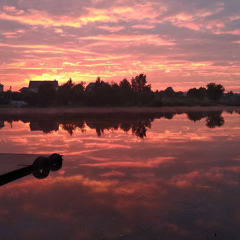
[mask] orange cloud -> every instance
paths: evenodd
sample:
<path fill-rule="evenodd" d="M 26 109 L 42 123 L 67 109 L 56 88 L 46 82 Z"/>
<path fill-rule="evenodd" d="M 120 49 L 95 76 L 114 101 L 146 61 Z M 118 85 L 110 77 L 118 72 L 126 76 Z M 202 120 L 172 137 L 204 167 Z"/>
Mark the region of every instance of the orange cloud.
<path fill-rule="evenodd" d="M 4 20 L 8 20 L 15 21 L 25 24 L 32 25 L 53 26 L 64 26 L 81 27 L 81 25 L 79 21 L 79 19 L 71 19 L 70 17 L 66 16 L 53 17 L 46 14 L 47 13 L 36 11 L 37 10 L 32 10 L 30 13 L 22 15 L 11 15 L 4 13 L 0 13 L 0 19 Z"/>

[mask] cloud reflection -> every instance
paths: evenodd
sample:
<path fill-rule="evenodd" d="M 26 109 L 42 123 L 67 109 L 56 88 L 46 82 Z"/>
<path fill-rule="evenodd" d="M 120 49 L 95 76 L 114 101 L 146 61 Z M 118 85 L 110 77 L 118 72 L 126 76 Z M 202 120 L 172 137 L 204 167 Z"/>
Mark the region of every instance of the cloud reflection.
<path fill-rule="evenodd" d="M 239 192 L 228 169 L 224 165 L 224 161 L 214 160 L 211 156 L 207 158 L 187 164 L 189 149 L 185 149 L 183 153 L 170 163 L 140 168 L 136 167 L 131 168 L 118 166 L 113 171 L 109 171 L 110 166 L 106 165 L 100 167 L 81 165 L 77 168 L 75 163 L 82 160 L 78 157 L 66 159 L 68 165 L 63 176 L 56 176 L 37 183 L 29 180 L 24 180 L 20 183 L 5 186 L 0 195 L 1 206 L 5 208 L 5 211 L 1 210 L 2 215 L 1 226 L 5 225 L 3 219 L 17 231 L 10 232 L 6 227 L 2 236 L 17 236 L 31 238 L 35 234 L 42 237 L 49 238 L 54 231 L 55 238 L 66 237 L 71 240 L 78 236 L 88 239 L 103 237 L 105 239 L 137 238 L 141 239 L 162 237 L 170 239 L 194 239 L 214 238 L 214 234 L 220 237 L 230 237 L 237 240 L 239 235 L 236 230 L 239 223 L 238 216 L 235 212 L 239 205 Z M 20 228 L 16 226 L 21 225 L 22 217 L 24 217 L 27 225 L 31 223 L 29 228 Z M 231 159 L 227 166 L 236 166 L 237 162 Z M 123 151 L 120 158 L 126 158 Z M 76 161 L 72 166 L 70 161 Z M 193 147 L 190 151 L 196 151 Z M 9 220 L 9 216 L 15 217 Z M 43 233 L 42 228 L 46 229 Z"/>
<path fill-rule="evenodd" d="M 61 126 L 58 131 L 52 131 L 47 134 L 40 131 L 30 131 L 29 125 L 31 121 L 38 122 L 45 122 L 45 116 L 10 115 L 0 115 L 6 125 L 0 130 L 1 138 L 1 151 L 33 153 L 54 151 L 60 153 L 64 152 L 64 165 L 61 171 L 54 172 L 47 178 L 40 181 L 29 176 L 0 187 L 0 209 L 1 217 L 0 221 L 1 237 L 7 239 L 52 239 L 159 239 L 212 239 L 216 238 L 238 240 L 240 235 L 237 230 L 240 223 L 239 204 L 240 193 L 239 188 L 239 135 L 237 130 L 239 125 L 239 114 L 234 111 L 230 112 L 209 111 L 205 113 L 196 112 L 196 116 L 190 111 L 186 113 L 176 111 L 168 113 L 126 115 L 119 119 L 117 114 L 96 118 L 96 115 L 78 114 L 68 120 L 66 116 L 54 114 L 48 118 L 49 122 L 53 121 L 57 115 L 57 123 Z M 225 125 L 211 129 L 206 126 L 206 118 L 213 114 L 225 118 Z M 144 139 L 132 134 L 132 125 L 140 122 L 146 124 L 148 130 Z M 1 156 L 2 169 L 6 168 L 10 163 L 15 163 L 19 155 L 12 155 L 6 154 Z M 100 138 L 96 134 L 96 128 L 105 130 Z M 71 129 L 72 135 L 62 127 L 69 124 L 67 129 Z M 6 121 L 12 122 L 13 128 Z M 190 122 L 188 117 L 195 120 Z M 24 143 L 19 140 L 26 139 Z"/>

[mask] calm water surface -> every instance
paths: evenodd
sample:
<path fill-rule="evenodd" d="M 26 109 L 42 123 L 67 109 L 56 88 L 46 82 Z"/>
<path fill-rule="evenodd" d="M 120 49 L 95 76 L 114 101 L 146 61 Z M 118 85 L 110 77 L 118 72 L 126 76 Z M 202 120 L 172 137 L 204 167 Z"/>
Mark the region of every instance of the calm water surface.
<path fill-rule="evenodd" d="M 37 179 L 32 174 L 0 186 L 0 239 L 190 239 L 213 239 L 240 240 L 240 112 L 237 108 L 231 111 L 218 111 L 214 110 L 200 111 L 163 111 L 152 113 L 65 114 L 17 113 L 0 114 L 0 175 L 5 174 L 33 163 L 37 156 L 55 153 L 62 154 L 64 159 L 62 167 L 57 171 L 51 172 L 45 179 Z"/>

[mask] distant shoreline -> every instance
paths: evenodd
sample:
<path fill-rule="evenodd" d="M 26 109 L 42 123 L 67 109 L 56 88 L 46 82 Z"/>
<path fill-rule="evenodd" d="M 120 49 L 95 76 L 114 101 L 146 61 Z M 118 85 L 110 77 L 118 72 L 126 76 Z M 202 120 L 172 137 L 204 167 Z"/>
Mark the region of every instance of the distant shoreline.
<path fill-rule="evenodd" d="M 206 111 L 236 111 L 236 110 L 240 111 L 240 106 L 209 106 L 205 107 L 201 106 L 196 106 L 192 107 L 186 106 L 182 106 L 180 107 L 78 107 L 74 108 L 72 107 L 68 108 L 66 107 L 34 108 L 0 108 L 0 115 L 15 114 L 13 115 L 22 114 L 48 114 L 48 115 L 65 113 L 67 114 L 84 113 L 88 114 L 95 113 L 103 114 L 112 113 L 143 113 L 166 112 L 173 112 Z"/>

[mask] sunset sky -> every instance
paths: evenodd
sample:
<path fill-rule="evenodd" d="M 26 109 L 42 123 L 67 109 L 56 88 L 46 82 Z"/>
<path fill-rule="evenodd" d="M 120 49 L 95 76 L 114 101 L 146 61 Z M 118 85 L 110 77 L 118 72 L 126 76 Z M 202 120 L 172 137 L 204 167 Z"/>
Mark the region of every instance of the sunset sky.
<path fill-rule="evenodd" d="M 98 75 L 105 81 L 112 81 L 118 82 L 125 78 L 129 80 L 138 74 L 143 73 L 147 75 L 147 80 L 152 86 L 153 90 L 162 90 L 171 85 L 177 91 L 185 91 L 193 87 L 204 87 L 207 83 L 212 82 L 223 84 L 227 91 L 240 92 L 240 0 L 167 0 L 137 0 L 133 1 L 125 0 L 22 0 L 0 0 L 0 81 L 6 91 L 11 86 L 14 91 L 18 91 L 22 87 L 27 87 L 29 80 L 59 80 L 60 85 L 70 78 L 76 83 L 83 81 L 88 82 L 95 81 Z"/>

